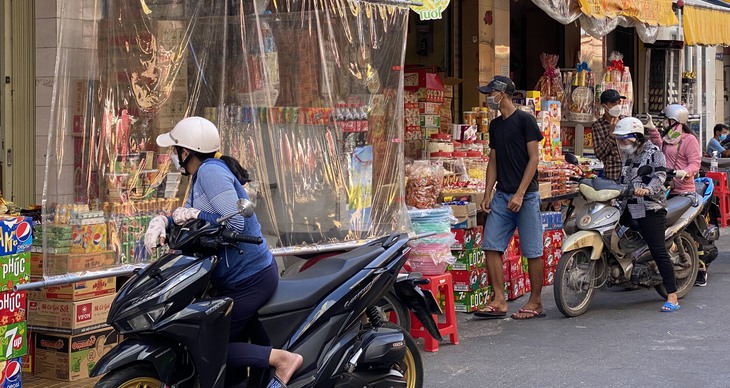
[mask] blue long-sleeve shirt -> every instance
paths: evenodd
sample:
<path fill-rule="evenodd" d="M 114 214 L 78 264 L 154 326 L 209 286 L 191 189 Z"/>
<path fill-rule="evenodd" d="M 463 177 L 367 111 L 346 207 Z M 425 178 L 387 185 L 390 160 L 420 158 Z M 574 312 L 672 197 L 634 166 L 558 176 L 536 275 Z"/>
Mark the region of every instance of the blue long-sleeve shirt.
<path fill-rule="evenodd" d="M 248 195 L 224 162 L 218 159 L 209 158 L 205 160 L 193 177 L 193 184 L 192 191 L 188 197 L 185 207 L 193 207 L 201 211 L 198 217 L 212 223 L 222 216 L 238 212 L 237 203 L 239 198 L 248 198 Z M 260 245 L 239 243 L 237 247 L 227 247 L 220 254 L 222 259 L 211 278 L 215 288 L 233 288 L 240 282 L 250 276 L 268 267 L 274 261 L 265 241 Z M 238 215 L 227 221 L 226 228 L 231 229 L 248 236 L 259 236 L 263 238 L 260 225 L 255 215 L 249 218 Z"/>

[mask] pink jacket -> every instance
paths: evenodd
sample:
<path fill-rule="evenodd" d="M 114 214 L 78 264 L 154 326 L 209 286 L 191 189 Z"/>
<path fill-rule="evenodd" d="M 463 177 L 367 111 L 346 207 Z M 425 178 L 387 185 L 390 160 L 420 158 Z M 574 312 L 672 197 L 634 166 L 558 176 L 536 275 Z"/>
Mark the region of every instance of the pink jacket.
<path fill-rule="evenodd" d="M 664 144 L 660 134 L 657 130 L 650 131 L 650 140 L 664 151 L 668 169 L 683 170 L 687 172 L 687 176 L 683 180 L 675 179 L 675 187 L 671 193 L 676 194 L 691 192 L 695 192 L 694 178 L 698 175 L 701 164 L 701 150 L 697 137 L 688 133 L 683 133 L 681 139 L 680 150 L 676 145 Z"/>

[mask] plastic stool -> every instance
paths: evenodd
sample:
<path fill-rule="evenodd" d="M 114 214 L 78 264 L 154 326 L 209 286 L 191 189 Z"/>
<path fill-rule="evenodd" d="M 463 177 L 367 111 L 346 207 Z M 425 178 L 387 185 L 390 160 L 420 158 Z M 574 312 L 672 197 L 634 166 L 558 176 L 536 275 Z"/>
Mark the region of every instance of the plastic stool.
<path fill-rule="evenodd" d="M 714 193 L 721 198 L 720 194 L 725 194 L 730 193 L 730 187 L 728 184 L 728 178 L 726 172 L 707 172 L 705 176 L 713 180 L 714 184 Z"/>
<path fill-rule="evenodd" d="M 453 283 L 452 275 L 447 272 L 439 275 L 424 275 L 423 277 L 430 280 L 429 284 L 420 285 L 421 289 L 429 290 L 438 299 L 440 294 L 444 296 L 445 304 L 444 309 L 445 323 L 438 323 L 438 315 L 432 315 L 437 324 L 440 333 L 444 338 L 448 335 L 451 343 L 455 345 L 459 344 L 456 319 Z M 424 338 L 424 349 L 428 352 L 437 352 L 439 347 L 439 341 L 432 337 L 413 313 L 411 313 L 412 322 L 410 333 L 413 338 Z"/>
<path fill-rule="evenodd" d="M 730 193 L 726 192 L 727 193 L 719 193 L 714 196 L 718 197 L 719 202 L 720 214 L 718 218 L 719 227 L 723 227 L 730 226 Z"/>

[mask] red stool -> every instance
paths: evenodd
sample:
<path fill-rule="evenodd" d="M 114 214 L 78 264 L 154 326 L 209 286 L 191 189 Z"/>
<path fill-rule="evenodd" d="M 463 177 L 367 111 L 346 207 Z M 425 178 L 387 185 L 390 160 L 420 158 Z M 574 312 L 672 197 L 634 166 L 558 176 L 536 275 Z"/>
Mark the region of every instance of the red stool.
<path fill-rule="evenodd" d="M 705 177 L 712 179 L 714 183 L 714 193 L 720 197 L 722 197 L 718 194 L 723 194 L 730 193 L 730 187 L 728 184 L 728 178 L 726 172 L 707 172 Z"/>
<path fill-rule="evenodd" d="M 438 275 L 423 276 L 430 280 L 429 284 L 419 285 L 423 289 L 431 291 L 438 301 L 439 294 L 444 295 L 445 304 L 444 309 L 445 323 L 439 323 L 437 314 L 432 316 L 437 323 L 440 334 L 444 337 L 449 336 L 450 342 L 456 345 L 459 344 L 456 319 L 454 293 L 452 275 L 448 272 Z M 439 341 L 432 337 L 413 313 L 411 313 L 412 324 L 410 333 L 413 338 L 424 338 L 424 349 L 429 352 L 434 352 L 438 351 Z"/>
<path fill-rule="evenodd" d="M 716 195 L 719 200 L 720 214 L 718 218 L 719 227 L 723 227 L 730 226 L 730 193 L 721 193 L 720 195 Z"/>

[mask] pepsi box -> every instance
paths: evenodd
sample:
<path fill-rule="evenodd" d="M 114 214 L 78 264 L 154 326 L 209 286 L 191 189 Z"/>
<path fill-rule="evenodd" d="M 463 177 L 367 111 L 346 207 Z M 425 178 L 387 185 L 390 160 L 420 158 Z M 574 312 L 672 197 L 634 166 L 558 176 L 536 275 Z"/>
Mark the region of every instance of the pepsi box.
<path fill-rule="evenodd" d="M 72 232 L 72 243 L 70 249 L 70 254 L 81 254 L 105 251 L 107 250 L 107 223 L 100 223 L 102 224 L 78 225 L 73 225 Z"/>
<path fill-rule="evenodd" d="M 31 217 L 0 217 L 0 255 L 11 255 L 21 253 L 30 252 L 33 239 L 33 222 Z"/>
<path fill-rule="evenodd" d="M 6 361 L 0 362 L 0 366 L 2 367 L 2 374 L 0 382 L 0 388 L 21 388 L 21 377 L 22 373 L 21 360 L 20 358 L 16 358 Z"/>

